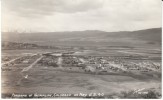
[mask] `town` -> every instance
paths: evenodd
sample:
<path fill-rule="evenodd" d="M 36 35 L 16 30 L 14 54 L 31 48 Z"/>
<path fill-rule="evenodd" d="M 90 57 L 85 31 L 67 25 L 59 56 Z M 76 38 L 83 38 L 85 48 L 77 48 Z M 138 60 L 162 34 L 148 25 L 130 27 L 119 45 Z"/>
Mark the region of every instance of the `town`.
<path fill-rule="evenodd" d="M 27 54 L 23 56 L 3 56 L 2 59 L 2 71 L 10 70 L 10 71 L 18 69 L 21 70 L 24 68 L 28 68 L 29 66 L 33 67 L 34 66 L 53 67 L 54 69 L 63 71 L 80 72 L 94 74 L 103 74 L 118 73 L 137 72 L 161 72 L 161 63 L 159 62 L 154 61 L 150 60 L 135 60 L 137 59 L 131 60 L 131 57 L 130 58 L 124 57 L 115 57 L 109 56 L 105 57 L 101 56 L 91 56 L 75 55 L 74 56 L 72 52 L 68 53 L 56 52 L 51 52 L 53 53 L 34 54 Z M 130 59 L 130 60 L 126 60 L 126 59 Z"/>

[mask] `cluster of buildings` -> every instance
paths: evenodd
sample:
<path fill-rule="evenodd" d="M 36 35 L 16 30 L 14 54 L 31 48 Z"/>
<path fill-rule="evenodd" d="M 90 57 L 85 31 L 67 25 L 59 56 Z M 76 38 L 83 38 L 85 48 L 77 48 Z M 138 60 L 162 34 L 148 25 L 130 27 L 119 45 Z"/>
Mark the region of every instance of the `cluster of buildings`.
<path fill-rule="evenodd" d="M 81 65 L 83 66 L 81 67 L 87 71 L 95 72 L 99 71 L 106 72 L 119 72 L 136 71 L 146 72 L 151 71 L 159 71 L 161 68 L 161 64 L 157 62 L 149 61 L 138 61 L 138 62 L 134 60 L 131 60 L 129 63 L 128 61 L 121 58 L 119 59 L 115 57 L 102 57 L 86 56 L 88 57 L 84 56 L 86 57 L 75 57 L 76 60 L 75 61 L 70 58 L 68 58 L 68 62 L 70 62 L 80 65 Z M 72 57 L 73 59 L 75 58 L 73 57 Z"/>
<path fill-rule="evenodd" d="M 62 67 L 66 69 L 66 67 L 71 69 L 75 68 L 79 68 L 79 70 L 82 70 L 86 72 L 120 72 L 137 71 L 145 72 L 152 71 L 159 71 L 161 68 L 161 63 L 157 62 L 149 61 L 145 60 L 147 61 L 139 60 L 141 61 L 131 60 L 126 60 L 120 57 L 110 57 L 92 56 L 75 56 L 70 54 L 72 53 L 45 53 L 47 54 L 43 54 L 43 58 L 36 63 L 39 64 L 42 66 L 49 66 L 58 67 Z M 37 54 L 36 55 L 30 56 L 25 56 L 17 58 L 13 60 L 10 60 L 10 58 L 3 58 L 3 61 L 9 61 L 9 63 L 5 63 L 4 65 L 6 66 L 8 65 L 21 64 L 19 63 L 25 64 L 29 64 L 33 62 L 38 58 L 41 56 Z"/>
<path fill-rule="evenodd" d="M 54 56 L 48 55 L 50 56 L 44 56 L 39 62 L 38 60 L 38 64 L 42 65 L 43 66 L 49 66 L 58 67 L 57 62 L 57 60 L 58 58 Z"/>
<path fill-rule="evenodd" d="M 41 55 L 23 55 L 25 56 L 20 56 L 15 58 L 11 57 L 6 57 L 9 58 L 13 58 L 11 59 L 7 59 L 7 62 L 6 60 L 3 64 L 2 62 L 2 67 L 6 67 L 15 65 L 20 64 L 30 64 L 36 60 L 34 59 L 36 59 Z M 7 58 L 2 58 L 5 59 Z"/>
<path fill-rule="evenodd" d="M 13 57 L 9 56 L 2 56 L 2 60 L 1 58 L 2 63 L 9 61 L 13 59 Z"/>
<path fill-rule="evenodd" d="M 124 67 L 129 70 L 139 70 L 143 72 L 153 71 L 157 71 L 161 70 L 161 63 L 149 61 L 140 61 L 142 62 L 133 63 L 135 62 L 127 63 L 126 63 Z"/>

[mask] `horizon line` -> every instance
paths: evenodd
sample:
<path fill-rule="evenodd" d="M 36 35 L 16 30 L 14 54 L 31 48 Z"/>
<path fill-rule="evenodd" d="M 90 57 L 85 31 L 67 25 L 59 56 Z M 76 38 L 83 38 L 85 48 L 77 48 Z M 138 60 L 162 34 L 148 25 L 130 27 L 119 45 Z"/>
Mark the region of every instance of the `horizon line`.
<path fill-rule="evenodd" d="M 151 28 L 141 29 L 130 31 L 110 31 L 96 30 L 80 30 L 76 31 L 78 30 L 70 31 L 47 31 L 43 32 L 39 31 L 41 32 L 37 31 L 29 31 L 31 32 L 27 31 L 23 31 L 19 32 L 18 30 L 10 31 L 6 32 L 8 31 L 4 32 L 6 31 L 1 31 L 1 33 L 23 33 L 21 34 L 26 33 L 52 33 L 61 32 L 59 33 L 66 32 L 78 32 L 91 31 L 95 31 L 108 32 L 132 32 L 144 30 L 155 29 L 162 29 L 162 27 L 154 27 L 156 28 Z"/>

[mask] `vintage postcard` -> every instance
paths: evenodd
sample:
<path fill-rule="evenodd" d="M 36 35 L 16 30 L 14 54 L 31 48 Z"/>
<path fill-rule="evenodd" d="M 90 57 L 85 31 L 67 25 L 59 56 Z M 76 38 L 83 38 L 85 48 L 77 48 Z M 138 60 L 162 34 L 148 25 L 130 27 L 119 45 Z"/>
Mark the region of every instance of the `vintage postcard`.
<path fill-rule="evenodd" d="M 2 98 L 64 98 L 72 98 L 113 99 L 160 99 L 162 96 L 162 81 L 162 72 L 161 68 L 162 64 L 161 56 L 162 52 L 162 0 L 1 0 L 1 47 L 2 51 L 1 56 L 1 92 Z"/>

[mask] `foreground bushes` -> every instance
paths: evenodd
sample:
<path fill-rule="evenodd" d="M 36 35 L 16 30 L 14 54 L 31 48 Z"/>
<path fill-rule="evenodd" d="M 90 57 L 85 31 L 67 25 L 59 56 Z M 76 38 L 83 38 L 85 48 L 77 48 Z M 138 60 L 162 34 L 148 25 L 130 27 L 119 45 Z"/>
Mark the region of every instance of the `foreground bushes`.
<path fill-rule="evenodd" d="M 153 90 L 148 90 L 144 92 L 139 92 L 131 91 L 127 92 L 125 91 L 121 92 L 122 97 L 120 98 L 143 98 L 148 99 L 146 98 L 151 99 L 156 99 L 161 98 L 161 94 Z"/>

